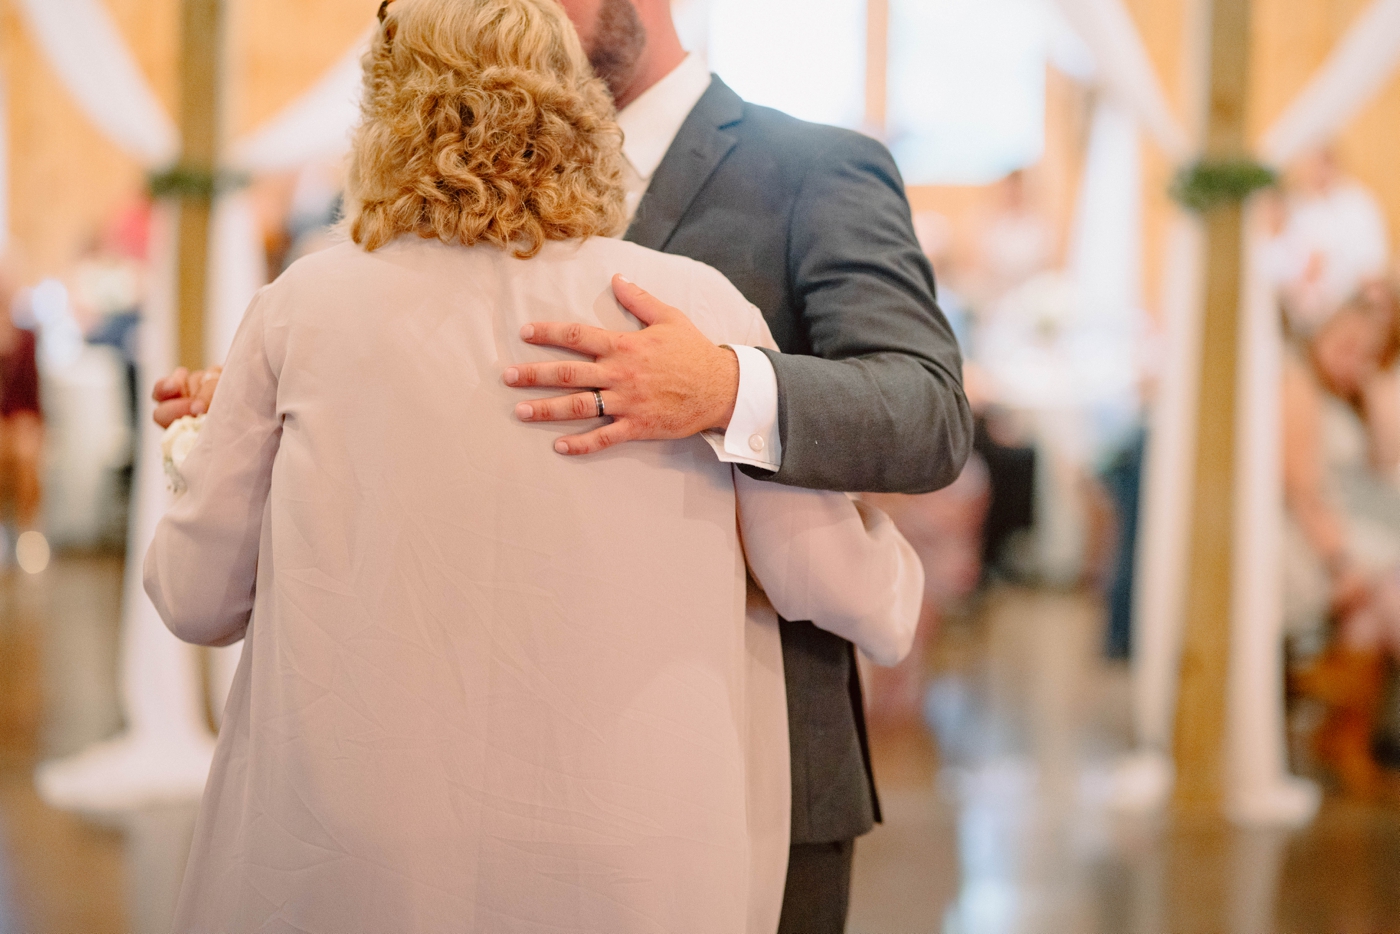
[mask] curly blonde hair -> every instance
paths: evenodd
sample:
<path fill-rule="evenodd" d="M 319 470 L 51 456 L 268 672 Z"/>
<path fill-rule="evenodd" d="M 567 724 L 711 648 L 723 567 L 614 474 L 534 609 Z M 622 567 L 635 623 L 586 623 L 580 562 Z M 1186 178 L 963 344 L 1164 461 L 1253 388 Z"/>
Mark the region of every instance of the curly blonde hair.
<path fill-rule="evenodd" d="M 525 259 L 536 254 L 546 241 L 615 234 L 624 221 L 621 143 L 613 103 L 605 85 L 593 75 L 577 36 L 557 0 L 397 0 L 387 7 L 385 18 L 365 57 L 361 124 L 355 130 L 347 180 L 345 223 L 354 242 L 371 251 L 406 232 L 468 246 L 485 241 Z"/>

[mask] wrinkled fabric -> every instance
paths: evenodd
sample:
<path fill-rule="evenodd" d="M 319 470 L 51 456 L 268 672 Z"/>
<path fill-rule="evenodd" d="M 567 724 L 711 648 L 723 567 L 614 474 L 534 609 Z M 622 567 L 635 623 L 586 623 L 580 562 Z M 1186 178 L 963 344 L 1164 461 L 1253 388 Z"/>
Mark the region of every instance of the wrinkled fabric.
<path fill-rule="evenodd" d="M 523 344 L 518 331 L 526 322 L 563 319 L 628 331 L 638 326 L 613 300 L 608 279 L 618 271 L 687 313 L 713 341 L 773 346 L 760 315 L 714 270 L 612 239 L 548 244 L 535 259 L 405 237 L 372 254 L 346 243 L 300 261 L 254 300 L 234 342 L 212 411 L 183 471 L 189 487 L 160 525 L 146 561 L 146 588 L 172 631 L 185 640 L 215 645 L 246 638 L 200 815 L 174 928 L 181 932 L 718 932 L 775 930 L 785 868 L 789 784 L 783 674 L 776 619 L 762 594 L 748 593 L 736 508 L 772 568 L 828 569 L 834 562 L 783 550 L 831 549 L 862 568 L 852 581 L 768 572 L 772 602 L 838 607 L 830 623 L 869 635 L 886 655 L 908 627 L 912 551 L 875 516 L 862 517 L 845 496 L 796 490 L 736 500 L 735 476 L 700 439 L 628 444 L 585 459 L 558 456 L 551 445 L 580 424 L 519 423 L 512 408 L 531 394 L 504 386 L 501 373 L 510 364 L 572 355 Z"/>

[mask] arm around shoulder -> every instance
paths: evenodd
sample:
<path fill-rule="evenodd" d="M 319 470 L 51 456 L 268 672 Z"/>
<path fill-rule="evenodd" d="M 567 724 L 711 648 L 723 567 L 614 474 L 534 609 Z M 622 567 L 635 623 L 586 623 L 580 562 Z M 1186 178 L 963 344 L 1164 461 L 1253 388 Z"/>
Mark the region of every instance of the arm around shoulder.
<path fill-rule="evenodd" d="M 961 383 L 961 356 L 951 328 L 937 304 L 932 270 L 916 239 L 903 184 L 889 152 L 880 143 L 852 132 L 829 130 L 833 137 L 808 169 L 792 215 L 789 243 L 789 274 L 812 355 L 771 355 L 779 386 L 784 458 L 777 482 L 820 489 L 901 492 L 920 492 L 941 488 L 957 478 L 972 448 L 972 417 Z"/>

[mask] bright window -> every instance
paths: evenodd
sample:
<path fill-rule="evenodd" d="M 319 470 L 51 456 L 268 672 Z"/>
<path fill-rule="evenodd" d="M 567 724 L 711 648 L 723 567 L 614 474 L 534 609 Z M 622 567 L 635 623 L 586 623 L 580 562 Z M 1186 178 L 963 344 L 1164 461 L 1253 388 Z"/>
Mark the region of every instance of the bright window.
<path fill-rule="evenodd" d="M 984 184 L 1039 161 L 1044 147 L 1045 65 L 1051 38 L 1063 26 L 1043 0 L 888 0 L 887 108 L 884 132 L 908 184 Z M 781 109 L 803 119 L 855 128 L 868 127 L 865 110 L 867 8 L 865 0 L 672 0 L 685 45 L 708 59 L 711 68 L 747 100 Z"/>
<path fill-rule="evenodd" d="M 887 138 L 908 184 L 984 184 L 1038 161 L 1043 152 L 1047 18 L 1040 0 L 890 0 L 889 30 Z"/>
<path fill-rule="evenodd" d="M 710 0 L 707 39 L 709 66 L 742 97 L 754 103 L 770 106 L 805 120 L 858 128 L 863 122 L 866 57 L 866 5 L 864 0 Z"/>

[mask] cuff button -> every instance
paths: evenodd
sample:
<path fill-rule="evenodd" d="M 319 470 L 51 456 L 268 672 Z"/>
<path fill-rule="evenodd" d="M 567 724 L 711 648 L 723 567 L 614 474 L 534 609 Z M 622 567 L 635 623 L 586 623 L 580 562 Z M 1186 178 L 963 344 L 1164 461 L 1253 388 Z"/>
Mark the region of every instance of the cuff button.
<path fill-rule="evenodd" d="M 749 439 L 749 447 L 755 452 L 762 452 L 765 447 L 765 440 L 760 434 L 752 434 Z"/>

